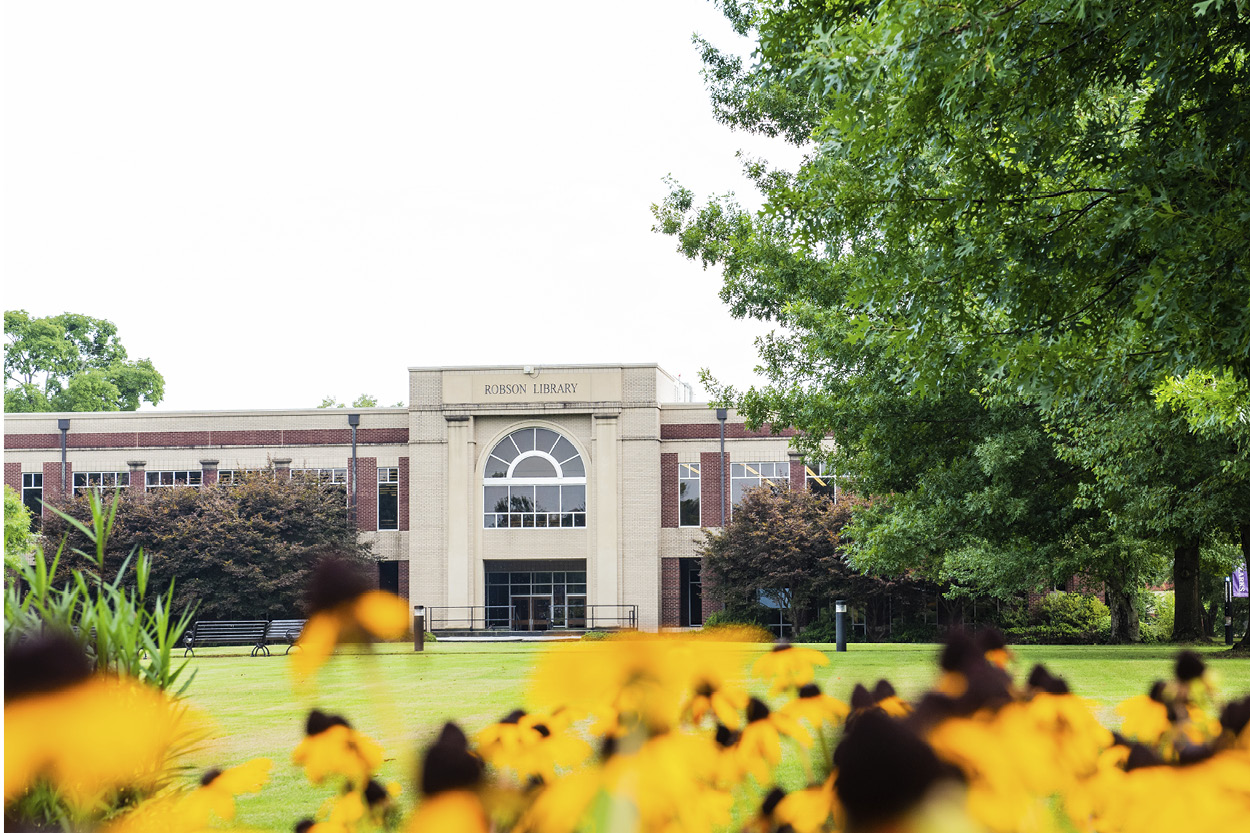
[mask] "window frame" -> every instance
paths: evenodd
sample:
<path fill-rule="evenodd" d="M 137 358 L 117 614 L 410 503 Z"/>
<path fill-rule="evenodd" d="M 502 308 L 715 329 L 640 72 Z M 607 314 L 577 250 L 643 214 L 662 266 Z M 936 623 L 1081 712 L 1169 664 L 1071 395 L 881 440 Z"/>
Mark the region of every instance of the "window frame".
<path fill-rule="evenodd" d="M 73 496 L 80 496 L 90 489 L 99 493 L 121 489 L 128 489 L 130 485 L 130 471 L 101 470 L 99 471 L 74 471 L 71 476 L 72 492 Z M 107 484 L 103 482 L 106 477 L 112 478 L 112 482 Z M 90 481 L 93 477 L 97 480 L 94 484 Z M 79 483 L 80 478 L 84 481 Z"/>
<path fill-rule="evenodd" d="M 399 531 L 399 466 L 378 466 L 377 471 L 377 496 L 376 505 L 377 515 L 376 530 L 381 531 Z M 394 526 L 383 526 L 382 509 L 383 496 L 382 491 L 382 486 L 393 486 L 395 503 Z M 384 480 L 384 474 L 388 479 Z"/>
<path fill-rule="evenodd" d="M 144 493 L 156 490 L 176 488 L 180 486 L 199 489 L 203 484 L 203 473 L 201 469 L 158 469 L 154 470 L 144 470 Z M 163 474 L 168 474 L 172 476 L 173 482 L 169 483 L 163 483 L 159 482 Z M 182 482 L 178 482 L 178 475 L 185 475 L 186 479 Z M 153 474 L 157 476 L 158 483 L 151 483 Z"/>
<path fill-rule="evenodd" d="M 701 462 L 683 463 L 678 463 L 677 494 L 678 528 L 701 528 Z M 684 505 L 694 503 L 695 523 L 686 523 Z M 693 498 L 683 498 L 682 485 L 692 482 L 696 484 L 693 493 Z M 689 470 L 693 472 L 693 476 L 688 475 Z"/>
<path fill-rule="evenodd" d="M 492 446 L 483 461 L 481 518 L 483 529 L 585 529 L 588 522 L 587 500 L 588 496 L 585 459 L 573 441 L 561 432 L 547 426 L 528 426 L 512 430 Z M 540 458 L 551 466 L 555 476 L 520 476 L 515 473 L 523 461 Z M 540 487 L 556 488 L 559 504 L 555 509 L 538 510 L 538 491 Z M 505 501 L 506 511 L 491 511 L 486 489 L 505 489 L 503 498 L 496 495 L 493 505 L 498 508 L 500 499 Z M 572 490 L 580 490 L 580 510 L 564 506 L 566 495 L 577 494 Z M 539 446 L 539 431 L 555 436 L 548 449 Z M 573 453 L 562 458 L 554 454 L 564 443 Z M 517 501 L 527 501 L 533 507 L 526 511 L 516 511 Z M 522 444 L 516 438 L 527 432 L 533 432 Z M 582 474 L 565 474 L 566 466 Z M 500 464 L 507 467 L 500 473 Z M 503 448 L 504 455 L 497 454 Z"/>

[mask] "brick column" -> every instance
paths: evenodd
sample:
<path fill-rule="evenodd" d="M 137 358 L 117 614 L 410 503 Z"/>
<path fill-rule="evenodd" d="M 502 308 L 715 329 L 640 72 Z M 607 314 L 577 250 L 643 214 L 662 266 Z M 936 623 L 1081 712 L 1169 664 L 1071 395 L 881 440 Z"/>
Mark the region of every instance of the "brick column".
<path fill-rule="evenodd" d="M 291 473 L 291 458 L 274 458 L 272 462 L 276 476 L 285 476 L 289 478 Z"/>
<path fill-rule="evenodd" d="M 57 461 L 43 463 L 43 493 L 45 502 L 55 504 L 67 499 L 72 495 L 72 490 L 61 482 L 61 462 Z M 72 484 L 73 462 L 66 462 L 66 478 L 67 484 Z"/>
<path fill-rule="evenodd" d="M 681 606 L 680 593 L 680 559 L 675 557 L 663 557 L 661 561 L 661 590 L 660 627 L 677 627 L 681 625 L 680 610 Z"/>
<path fill-rule="evenodd" d="M 4 462 L 4 479 L 5 485 L 9 486 L 21 495 L 23 482 L 21 463 Z"/>
<path fill-rule="evenodd" d="M 206 459 L 200 461 L 202 472 L 202 485 L 206 486 L 218 483 L 218 470 L 219 460 L 215 459 Z"/>
<path fill-rule="evenodd" d="M 133 495 L 141 495 L 145 493 L 146 489 L 145 477 L 146 473 L 146 461 L 128 461 L 130 483 L 129 488 Z"/>
<path fill-rule="evenodd" d="M 409 589 L 410 589 L 409 561 L 403 560 L 399 562 L 399 580 L 398 595 L 402 598 L 409 601 L 411 607 L 411 602 Z"/>
<path fill-rule="evenodd" d="M 799 491 L 806 490 L 805 460 L 799 452 L 788 451 L 790 471 L 789 485 L 792 490 Z"/>
<path fill-rule="evenodd" d="M 702 526 L 715 528 L 724 526 L 721 516 L 721 502 L 719 493 L 721 472 L 718 452 L 700 453 L 701 499 Z M 728 450 L 725 454 L 724 467 L 725 499 L 726 514 L 730 513 L 730 455 Z"/>
<path fill-rule="evenodd" d="M 660 498 L 661 502 L 660 515 L 662 528 L 674 528 L 679 527 L 678 455 L 674 453 L 661 453 L 660 458 Z"/>
<path fill-rule="evenodd" d="M 357 472 L 358 482 L 356 487 L 357 499 L 356 523 L 358 531 L 377 531 L 377 457 L 361 457 L 357 456 Z"/>

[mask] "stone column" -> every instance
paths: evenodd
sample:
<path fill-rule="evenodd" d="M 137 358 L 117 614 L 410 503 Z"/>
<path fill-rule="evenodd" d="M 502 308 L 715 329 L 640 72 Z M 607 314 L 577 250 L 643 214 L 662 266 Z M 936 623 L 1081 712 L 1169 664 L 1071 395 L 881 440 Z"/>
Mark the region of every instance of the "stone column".
<path fill-rule="evenodd" d="M 454 607 L 471 605 L 474 594 L 469 529 L 471 507 L 474 505 L 472 489 L 473 460 L 472 449 L 472 420 L 468 415 L 446 416 L 447 437 L 447 605 Z M 466 615 L 468 611 L 453 611 L 449 614 L 454 618 Z"/>
<path fill-rule="evenodd" d="M 622 602 L 619 593 L 620 553 L 619 546 L 619 522 L 620 502 L 618 493 L 619 471 L 619 421 L 616 414 L 595 414 L 592 423 L 592 437 L 594 449 L 592 478 L 594 499 L 594 535 L 590 570 L 592 574 L 589 604 L 615 605 Z"/>

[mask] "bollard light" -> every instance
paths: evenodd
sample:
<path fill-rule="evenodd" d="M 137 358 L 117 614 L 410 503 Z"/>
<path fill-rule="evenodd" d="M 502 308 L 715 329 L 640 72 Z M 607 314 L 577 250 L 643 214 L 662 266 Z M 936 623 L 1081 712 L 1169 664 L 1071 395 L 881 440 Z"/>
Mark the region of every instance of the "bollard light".
<path fill-rule="evenodd" d="M 845 620 L 847 609 L 847 604 L 845 600 L 836 600 L 835 605 L 836 651 L 841 652 L 846 652 L 845 625 Z"/>
<path fill-rule="evenodd" d="M 422 605 L 414 605 L 413 627 L 414 641 L 414 652 L 422 652 L 424 648 L 425 618 L 425 607 Z"/>

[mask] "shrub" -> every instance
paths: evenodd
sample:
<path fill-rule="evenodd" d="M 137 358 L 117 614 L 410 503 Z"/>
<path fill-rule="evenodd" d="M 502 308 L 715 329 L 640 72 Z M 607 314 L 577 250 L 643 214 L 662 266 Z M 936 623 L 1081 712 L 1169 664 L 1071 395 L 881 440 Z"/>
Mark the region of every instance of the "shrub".
<path fill-rule="evenodd" d="M 1141 621 L 1140 638 L 1142 642 L 1151 644 L 1164 643 L 1171 640 L 1173 628 L 1175 607 L 1174 592 L 1167 591 L 1158 593 L 1147 592 L 1145 600 L 1147 606 Z"/>
<path fill-rule="evenodd" d="M 1111 631 L 1111 620 L 1109 608 L 1094 596 L 1077 593 L 1054 592 L 1048 595 L 1041 603 L 1030 625 L 1007 629 L 1006 634 L 1012 642 L 1027 644 L 1095 644 L 1108 642 Z"/>

